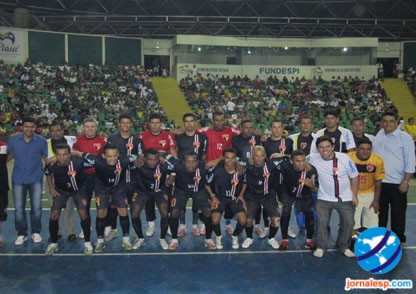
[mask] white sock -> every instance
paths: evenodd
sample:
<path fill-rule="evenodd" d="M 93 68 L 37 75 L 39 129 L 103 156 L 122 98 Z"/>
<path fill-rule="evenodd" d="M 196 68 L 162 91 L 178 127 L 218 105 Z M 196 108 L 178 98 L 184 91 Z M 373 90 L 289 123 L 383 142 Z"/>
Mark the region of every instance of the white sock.
<path fill-rule="evenodd" d="M 84 242 L 84 246 L 89 246 L 87 245 L 91 246 L 91 242 Z"/>
<path fill-rule="evenodd" d="M 104 239 L 100 238 L 97 240 L 97 243 L 104 243 Z"/>
<path fill-rule="evenodd" d="M 154 227 L 155 226 L 155 222 L 153 221 L 149 222 L 148 223 L 149 228 L 150 227 Z"/>
<path fill-rule="evenodd" d="M 129 236 L 123 236 L 123 243 L 127 242 L 131 241 L 130 240 Z"/>

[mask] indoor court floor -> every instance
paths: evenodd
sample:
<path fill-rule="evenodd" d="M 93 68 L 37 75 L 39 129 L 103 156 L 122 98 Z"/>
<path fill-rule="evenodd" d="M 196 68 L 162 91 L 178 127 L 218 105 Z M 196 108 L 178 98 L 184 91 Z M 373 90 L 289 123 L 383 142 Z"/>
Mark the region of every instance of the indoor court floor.
<path fill-rule="evenodd" d="M 158 230 L 152 238 L 146 238 L 146 245 L 139 250 L 125 251 L 121 247 L 121 237 L 107 243 L 104 254 L 83 255 L 83 243 L 81 239 L 71 243 L 67 241 L 65 235 L 59 242 L 59 252 L 53 256 L 44 256 L 47 245 L 49 211 L 44 209 L 42 234 L 43 242 L 36 245 L 30 240 L 20 247 L 14 245 L 15 235 L 13 210 L 9 210 L 9 220 L 4 224 L 2 235 L 6 237 L 7 246 L 0 248 L 0 293 L 165 293 L 344 293 L 346 278 L 357 279 L 409 279 L 416 283 L 416 205 L 409 205 L 407 216 L 407 242 L 399 265 L 392 271 L 383 275 L 374 275 L 361 269 L 357 263 L 356 258 L 348 258 L 333 250 L 326 253 L 322 259 L 315 258 L 308 249 L 303 249 L 305 235 L 290 240 L 288 251 L 277 251 L 268 246 L 265 239 L 259 239 L 256 235 L 254 244 L 248 249 L 232 250 L 231 245 L 231 237 L 225 233 L 225 225 L 222 225 L 224 249 L 213 252 L 203 246 L 204 237 L 193 237 L 190 231 L 190 211 L 187 212 L 188 232 L 180 241 L 180 246 L 176 252 L 163 251 L 159 246 Z M 331 222 L 332 237 L 330 247 L 334 246 L 338 222 L 337 214 L 333 214 Z M 388 290 L 396 293 L 415 293 L 414 290 Z M 291 230 L 298 231 L 292 213 Z M 381 290 L 355 290 L 351 292 L 381 292 Z M 92 235 L 92 243 L 96 241 L 94 229 Z M 280 244 L 281 238 L 279 230 L 277 237 Z M 240 246 L 245 235 L 240 236 Z M 95 211 L 92 211 L 94 225 Z M 76 231 L 80 233 L 79 223 Z"/>

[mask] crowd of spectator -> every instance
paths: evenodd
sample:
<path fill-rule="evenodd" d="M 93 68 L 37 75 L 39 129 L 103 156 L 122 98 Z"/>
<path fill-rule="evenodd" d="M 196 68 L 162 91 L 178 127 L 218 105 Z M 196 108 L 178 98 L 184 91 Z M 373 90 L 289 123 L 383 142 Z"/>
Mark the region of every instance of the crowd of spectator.
<path fill-rule="evenodd" d="M 412 68 L 414 67 L 410 67 L 405 73 L 404 78 L 405 76 L 405 81 L 406 81 L 413 95 L 415 100 L 416 100 L 416 71 Z"/>
<path fill-rule="evenodd" d="M 329 81 L 325 81 L 320 78 L 309 80 L 304 78 L 280 79 L 270 76 L 266 81 L 259 78 L 251 79 L 247 77 L 233 76 L 234 77 L 209 75 L 205 77 L 198 74 L 194 77 L 188 77 L 181 80 L 180 85 L 189 105 L 198 116 L 203 126 L 207 123 L 215 111 L 222 111 L 229 114 L 229 125 L 236 126 L 244 119 L 249 118 L 255 121 L 258 128 L 265 131 L 272 119 L 280 119 L 284 121 L 289 132 L 298 131 L 298 123 L 301 117 L 307 114 L 314 118 L 314 124 L 317 129 L 323 127 L 323 109 L 330 107 L 340 108 L 342 112 L 341 124 L 348 124 L 353 117 L 363 116 L 367 123 L 368 132 L 373 133 L 377 131 L 380 118 L 379 114 L 387 110 L 398 112 L 376 78 L 366 81 L 357 77 L 342 78 L 334 77 Z"/>
<path fill-rule="evenodd" d="M 153 89 L 150 75 L 146 72 L 142 66 L 70 65 L 53 66 L 40 63 L 32 63 L 28 61 L 24 64 L 15 65 L 5 64 L 0 60 L 0 136 L 6 136 L 20 129 L 21 118 L 27 115 L 34 117 L 37 121 L 39 127 L 37 133 L 48 136 L 46 126 L 54 120 L 61 120 L 68 134 L 74 135 L 82 133 L 82 120 L 86 117 L 94 117 L 98 122 L 100 130 L 111 134 L 117 127 L 116 123 L 120 113 L 130 114 L 134 119 L 135 132 L 139 133 L 143 128 L 151 113 L 158 113 L 162 115 L 165 125 L 170 126 L 163 109 L 158 102 L 157 95 Z"/>

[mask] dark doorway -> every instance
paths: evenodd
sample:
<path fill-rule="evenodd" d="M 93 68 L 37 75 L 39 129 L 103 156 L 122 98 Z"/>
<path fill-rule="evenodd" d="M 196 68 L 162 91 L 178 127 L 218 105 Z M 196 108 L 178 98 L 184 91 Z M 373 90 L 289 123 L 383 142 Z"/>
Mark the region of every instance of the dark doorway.
<path fill-rule="evenodd" d="M 144 64 L 146 69 L 152 69 L 155 73 L 156 76 L 161 76 L 162 74 L 163 69 L 167 69 L 169 72 L 170 66 L 170 56 L 152 55 L 145 55 L 144 58 Z"/>
<path fill-rule="evenodd" d="M 391 77 L 397 78 L 398 76 L 397 68 L 396 68 L 399 61 L 398 58 L 378 58 L 377 60 L 377 64 L 381 64 L 383 65 L 384 73 L 384 77 L 389 78 L 393 78 Z"/>

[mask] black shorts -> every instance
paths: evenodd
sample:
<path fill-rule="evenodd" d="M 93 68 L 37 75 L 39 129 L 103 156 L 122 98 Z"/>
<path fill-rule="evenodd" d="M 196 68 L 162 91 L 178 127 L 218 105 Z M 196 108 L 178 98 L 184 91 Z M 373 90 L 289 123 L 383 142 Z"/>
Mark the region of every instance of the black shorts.
<path fill-rule="evenodd" d="M 175 188 L 174 194 L 173 195 L 171 199 L 171 211 L 174 209 L 182 210 L 185 209 L 188 199 L 191 198 L 196 205 L 196 208 L 199 209 L 210 208 L 209 196 L 208 192 L 204 189 L 201 190 L 197 192 L 193 192 L 185 191 Z"/>
<path fill-rule="evenodd" d="M 51 210 L 59 210 L 59 211 L 66 207 L 67 202 L 70 197 L 72 197 L 76 206 L 77 210 L 86 210 L 87 208 L 87 202 L 86 193 L 87 189 L 86 185 L 83 185 L 80 190 L 79 190 L 75 192 L 70 192 L 60 189 L 56 189 L 56 191 L 60 194 L 57 196 L 52 198 L 52 201 Z"/>
<path fill-rule="evenodd" d="M 280 215 L 278 209 L 278 203 L 274 192 L 266 195 L 259 195 L 248 193 L 246 193 L 245 197 L 247 205 L 248 212 L 247 214 L 249 219 L 254 219 L 257 211 L 261 205 L 262 206 L 267 215 L 272 218 L 273 217 L 280 217 Z"/>
<path fill-rule="evenodd" d="M 91 201 L 95 187 L 96 179 L 96 174 L 94 173 L 86 173 L 85 172 L 84 177 L 85 184 L 87 188 L 86 193 L 86 198 L 89 200 L 87 201 Z"/>
<path fill-rule="evenodd" d="M 126 185 L 119 185 L 115 187 L 107 187 L 99 184 L 95 186 L 95 191 L 96 209 L 107 209 L 109 205 L 111 205 L 117 208 L 128 208 L 128 189 Z"/>
<path fill-rule="evenodd" d="M 129 201 L 130 201 L 136 191 L 137 187 L 137 182 L 133 181 L 132 182 L 126 183 L 127 189 L 127 196 Z"/>
<path fill-rule="evenodd" d="M 218 208 L 216 208 L 212 209 L 212 212 L 222 213 L 226 210 L 227 206 L 231 211 L 233 215 L 232 214 L 231 218 L 235 215 L 242 212 L 246 212 L 246 210 L 244 209 L 242 201 L 239 200 L 237 201 L 230 199 L 223 198 L 219 198 L 220 204 L 219 202 Z"/>
<path fill-rule="evenodd" d="M 143 207 L 147 203 L 148 199 L 153 198 L 154 198 L 155 202 L 159 204 L 167 204 L 169 203 L 169 199 L 168 195 L 166 191 L 162 191 L 153 193 L 136 190 L 133 194 L 130 204 L 133 205 L 137 205 Z"/>
<path fill-rule="evenodd" d="M 8 191 L 6 190 L 2 190 L 4 191 L 0 191 L 0 222 L 6 221 L 7 219 L 8 213 L 7 215 L 8 199 Z"/>

